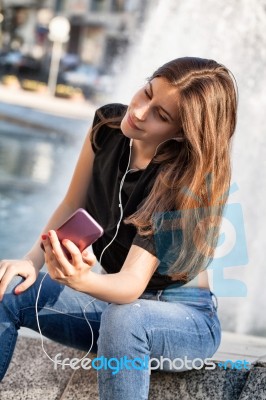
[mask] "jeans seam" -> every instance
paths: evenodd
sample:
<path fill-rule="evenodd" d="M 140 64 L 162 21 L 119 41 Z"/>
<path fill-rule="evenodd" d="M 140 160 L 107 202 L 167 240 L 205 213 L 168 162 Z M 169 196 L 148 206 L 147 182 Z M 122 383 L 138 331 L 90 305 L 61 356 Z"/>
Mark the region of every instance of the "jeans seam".
<path fill-rule="evenodd" d="M 19 327 L 19 322 L 20 320 L 19 315 L 14 314 L 12 310 L 6 305 L 3 302 L 4 309 L 6 310 L 7 314 L 12 315 L 12 318 L 16 327 Z"/>
<path fill-rule="evenodd" d="M 63 311 L 58 310 L 53 308 L 47 307 L 43 307 L 39 306 L 38 309 L 38 311 L 45 310 L 53 311 L 60 314 L 65 315 L 69 317 L 74 317 L 72 318 L 78 319 L 85 320 L 85 318 L 84 316 L 82 317 L 71 315 Z M 31 307 L 26 307 L 21 309 L 21 311 L 23 311 L 34 308 L 35 310 L 35 306 L 29 306 Z M 96 319 L 92 319 L 86 318 L 90 321 L 98 322 L 100 321 Z M 85 313 L 86 315 L 86 312 Z"/>
<path fill-rule="evenodd" d="M 210 318 L 212 318 L 216 316 L 218 320 L 219 321 L 216 321 L 212 324 L 210 329 L 214 329 L 215 327 L 220 325 L 220 322 L 218 318 L 217 311 L 213 311 L 210 316 Z"/>
<path fill-rule="evenodd" d="M 7 370 L 6 366 L 7 368 L 7 362 L 9 366 L 10 360 L 10 355 L 12 347 L 11 345 L 15 336 L 16 336 L 17 331 L 13 333 L 12 332 L 12 336 L 9 342 L 7 352 L 7 357 L 5 357 L 6 361 L 5 365 L 4 363 L 3 371 L 6 371 Z"/>

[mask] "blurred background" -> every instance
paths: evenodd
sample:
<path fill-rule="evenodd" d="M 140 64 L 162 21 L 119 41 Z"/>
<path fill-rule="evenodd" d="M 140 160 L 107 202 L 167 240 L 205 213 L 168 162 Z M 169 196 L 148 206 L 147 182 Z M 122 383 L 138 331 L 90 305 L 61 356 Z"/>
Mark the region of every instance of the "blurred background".
<path fill-rule="evenodd" d="M 213 292 L 217 295 L 222 329 L 235 332 L 266 336 L 266 315 L 263 311 L 266 303 L 264 246 L 265 242 L 264 224 L 266 212 L 265 202 L 266 138 L 264 126 L 266 45 L 266 0 L 230 0 L 222 2 L 191 0 L 44 0 L 38 1 L 0 0 L 0 218 L 0 258 L 19 258 L 28 250 L 66 190 L 82 144 L 97 107 L 105 103 L 115 101 L 127 104 L 131 97 L 158 66 L 174 58 L 185 56 L 212 58 L 228 67 L 235 76 L 239 91 L 239 104 L 238 123 L 232 150 L 232 187 L 229 198 L 229 211 L 222 225 L 220 246 L 217 250 L 216 258 L 209 268 L 209 276 Z"/>
<path fill-rule="evenodd" d="M 79 96 L 88 99 L 94 99 L 106 92 L 110 92 L 112 83 L 112 76 L 115 72 L 117 57 L 122 58 L 130 42 L 144 20 L 151 1 L 130 0 L 29 0 L 24 1 L 14 0 L 0 0 L 0 15 L 0 46 L 1 50 L 0 59 L 1 74 L 3 84 L 19 86 L 26 90 L 46 92 L 51 63 L 53 41 L 49 29 L 49 24 L 54 17 L 59 15 L 69 20 L 69 34 L 63 46 L 58 74 L 56 96 L 65 97 Z M 57 28 L 60 35 L 61 26 Z"/>

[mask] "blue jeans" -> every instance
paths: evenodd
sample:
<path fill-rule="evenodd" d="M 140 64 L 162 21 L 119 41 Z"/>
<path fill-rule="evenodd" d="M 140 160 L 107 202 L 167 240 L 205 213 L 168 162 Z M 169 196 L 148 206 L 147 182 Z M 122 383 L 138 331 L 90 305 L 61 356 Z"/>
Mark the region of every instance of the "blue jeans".
<path fill-rule="evenodd" d="M 90 323 L 93 331 L 93 343 L 92 350 L 99 357 L 122 359 L 126 356 L 127 360 L 134 360 L 135 367 L 121 368 L 117 374 L 112 368 L 98 369 L 98 379 L 99 395 L 101 400 L 142 399 L 148 399 L 150 376 L 150 371 L 146 368 L 140 368 L 142 360 L 158 359 L 162 356 L 171 360 L 177 359 L 187 359 L 192 361 L 196 358 L 204 359 L 213 355 L 219 346 L 221 338 L 221 329 L 217 313 L 217 297 L 207 289 L 188 287 L 176 287 L 172 286 L 162 291 L 145 291 L 140 298 L 129 304 L 115 304 L 97 300 L 90 302 L 93 298 L 89 295 L 77 291 L 53 281 L 48 275 L 44 280 L 38 304 L 38 314 L 42 332 L 46 337 L 63 344 L 87 351 L 91 347 L 92 336 L 91 331 L 84 317 L 83 311 L 86 306 L 86 316 Z M 22 294 L 18 295 L 13 294 L 14 287 L 23 279 L 19 277 L 13 279 L 0 305 L 0 380 L 4 377 L 13 353 L 17 337 L 17 330 L 23 326 L 38 331 L 35 312 L 35 303 L 39 285 L 44 274 L 41 271 L 35 284 Z M 167 362 L 159 366 L 156 360 L 152 360 L 151 365 L 163 370 L 173 371 Z"/>

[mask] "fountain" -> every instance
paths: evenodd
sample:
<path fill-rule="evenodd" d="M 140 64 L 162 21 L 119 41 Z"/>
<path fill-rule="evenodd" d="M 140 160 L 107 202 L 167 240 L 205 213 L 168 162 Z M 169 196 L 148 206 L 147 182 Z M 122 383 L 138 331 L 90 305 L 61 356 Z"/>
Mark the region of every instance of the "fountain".
<path fill-rule="evenodd" d="M 145 81 L 158 66 L 174 58 L 185 56 L 195 56 L 214 59 L 228 67 L 233 73 L 238 84 L 239 98 L 238 124 L 233 142 L 232 157 L 232 188 L 228 203 L 236 208 L 231 212 L 235 219 L 237 211 L 239 219 L 237 225 L 225 218 L 220 233 L 232 248 L 241 240 L 239 251 L 223 269 L 210 268 L 210 280 L 213 290 L 218 297 L 220 318 L 224 330 L 259 335 L 266 335 L 266 314 L 261 312 L 266 304 L 266 293 L 263 282 L 265 263 L 263 254 L 264 232 L 263 219 L 266 213 L 264 177 L 262 172 L 266 170 L 266 160 L 262 153 L 266 146 L 266 137 L 263 133 L 263 112 L 265 108 L 266 98 L 264 94 L 266 50 L 265 42 L 266 22 L 266 3 L 262 0 L 251 2 L 247 0 L 222 2 L 190 0 L 183 1 L 169 0 L 153 1 L 150 15 L 142 30 L 134 40 L 119 76 L 116 93 L 108 100 L 127 103 L 132 95 Z M 218 247 L 216 256 L 220 252 Z M 235 231 L 230 233 L 233 227 Z"/>

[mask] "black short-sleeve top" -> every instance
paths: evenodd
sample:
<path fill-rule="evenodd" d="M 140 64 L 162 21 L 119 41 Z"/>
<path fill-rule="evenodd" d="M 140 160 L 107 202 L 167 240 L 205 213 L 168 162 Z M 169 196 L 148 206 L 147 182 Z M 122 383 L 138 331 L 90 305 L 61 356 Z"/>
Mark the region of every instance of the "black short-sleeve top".
<path fill-rule="evenodd" d="M 92 141 L 92 145 L 95 156 L 93 167 L 92 178 L 88 190 L 86 205 L 87 210 L 103 228 L 104 232 L 103 236 L 92 245 L 95 255 L 98 261 L 105 247 L 112 241 L 104 252 L 100 263 L 107 273 L 114 273 L 119 272 L 126 258 L 132 244 L 142 247 L 161 260 L 157 255 L 153 236 L 144 237 L 138 234 L 135 227 L 130 224 L 124 224 L 123 219 L 134 213 L 148 195 L 156 178 L 160 165 L 151 162 L 145 169 L 127 173 L 121 192 L 121 197 L 123 208 L 123 218 L 121 222 L 115 239 L 112 242 L 117 230 L 117 225 L 120 219 L 119 196 L 119 192 L 121 181 L 126 171 L 129 159 L 130 149 L 130 139 L 125 136 L 119 128 L 111 128 L 106 125 L 102 125 L 97 132 L 94 141 L 95 139 L 96 146 Z M 184 281 L 173 282 L 169 276 L 165 273 L 165 266 L 161 263 L 151 278 L 146 289 L 157 290 L 161 290 L 174 283 L 183 285 Z M 124 115 L 127 109 L 126 105 L 114 103 L 103 106 L 99 110 L 104 117 Z M 96 112 L 93 122 L 93 127 L 99 122 L 99 118 Z"/>

